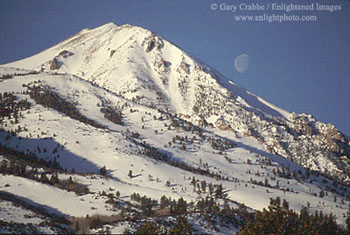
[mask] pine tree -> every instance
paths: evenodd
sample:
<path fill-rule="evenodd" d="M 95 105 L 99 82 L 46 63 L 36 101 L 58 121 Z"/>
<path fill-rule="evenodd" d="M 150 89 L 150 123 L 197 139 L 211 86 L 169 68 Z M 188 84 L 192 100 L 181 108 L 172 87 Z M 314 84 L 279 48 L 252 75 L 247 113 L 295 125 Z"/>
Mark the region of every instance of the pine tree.
<path fill-rule="evenodd" d="M 160 226 L 153 222 L 147 222 L 138 227 L 136 231 L 135 230 L 135 234 L 161 234 L 163 233 L 160 227 Z"/>
<path fill-rule="evenodd" d="M 350 207 L 349 205 L 349 209 L 347 213 L 346 224 L 346 230 L 350 235 Z"/>
<path fill-rule="evenodd" d="M 187 203 L 182 197 L 180 198 L 179 198 L 177 203 L 175 211 L 176 211 L 176 214 L 185 214 L 187 211 Z"/>
<path fill-rule="evenodd" d="M 171 185 L 171 184 L 170 180 L 167 180 L 165 185 L 168 187 L 172 186 Z"/>
<path fill-rule="evenodd" d="M 47 178 L 46 173 L 42 173 L 40 178 L 40 182 L 45 183 L 49 183 L 49 179 Z"/>
<path fill-rule="evenodd" d="M 324 192 L 322 189 L 319 193 L 319 197 L 322 198 L 323 198 L 325 193 Z"/>
<path fill-rule="evenodd" d="M 7 169 L 8 165 L 6 160 L 2 160 L 1 164 L 0 165 L 0 170 L 2 173 L 6 173 L 7 171 Z"/>
<path fill-rule="evenodd" d="M 80 229 L 79 223 L 80 222 L 76 221 L 75 226 L 75 230 L 77 233 Z"/>
<path fill-rule="evenodd" d="M 212 195 L 213 193 L 213 184 L 211 183 L 210 182 L 208 186 L 209 190 L 209 194 Z"/>
<path fill-rule="evenodd" d="M 216 198 L 222 198 L 223 196 L 223 188 L 221 184 L 219 185 L 217 185 L 216 192 L 215 191 L 216 195 Z"/>
<path fill-rule="evenodd" d="M 252 221 L 247 221 L 247 226 L 238 233 L 242 235 L 249 234 L 318 234 L 341 234 L 342 232 L 336 223 L 333 215 L 329 215 L 325 216 L 316 212 L 314 215 L 309 215 L 306 206 L 301 210 L 300 215 L 290 209 L 288 202 L 284 200 L 282 204 L 280 198 L 278 197 L 275 199 L 270 198 L 270 204 L 267 209 L 263 209 L 263 212 L 258 211 Z"/>
<path fill-rule="evenodd" d="M 194 176 L 192 177 L 191 186 L 192 184 L 195 188 L 196 184 L 196 180 Z"/>
<path fill-rule="evenodd" d="M 104 165 L 101 169 L 100 167 L 100 174 L 104 176 L 106 175 L 107 171 L 105 166 Z"/>
<path fill-rule="evenodd" d="M 163 195 L 160 199 L 160 208 L 163 209 L 169 206 L 169 199 L 165 196 Z"/>
<path fill-rule="evenodd" d="M 67 185 L 71 185 L 74 184 L 72 177 L 71 175 L 67 181 Z"/>
<path fill-rule="evenodd" d="M 205 193 L 206 192 L 206 188 L 207 184 L 205 180 L 204 180 L 202 181 L 201 182 L 201 187 L 203 192 Z"/>
<path fill-rule="evenodd" d="M 185 217 L 181 216 L 178 216 L 177 218 L 177 222 L 175 226 L 169 231 L 169 234 L 192 234 L 192 227 L 188 223 Z"/>
<path fill-rule="evenodd" d="M 50 183 L 51 185 L 58 184 L 59 183 L 59 179 L 57 173 L 56 173 L 52 174 L 52 175 L 50 179 Z"/>

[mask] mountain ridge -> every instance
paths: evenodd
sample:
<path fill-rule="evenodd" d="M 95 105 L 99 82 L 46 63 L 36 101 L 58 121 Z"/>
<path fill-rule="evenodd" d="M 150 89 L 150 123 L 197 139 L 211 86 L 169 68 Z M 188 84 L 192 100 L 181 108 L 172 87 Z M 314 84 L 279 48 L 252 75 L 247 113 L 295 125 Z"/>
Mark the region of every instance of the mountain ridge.
<path fill-rule="evenodd" d="M 328 166 L 318 167 L 317 160 L 320 151 L 316 152 L 310 163 L 306 163 L 307 159 L 299 159 L 298 154 L 306 155 L 304 151 L 294 155 L 295 148 L 290 147 L 289 143 L 299 135 L 305 136 L 309 145 L 315 145 L 315 134 L 321 133 L 323 135 L 317 135 L 317 145 L 324 145 L 327 152 L 334 152 L 337 156 L 343 153 L 349 158 L 350 149 L 347 145 L 346 138 L 333 126 L 327 126 L 315 120 L 312 116 L 290 113 L 266 101 L 234 83 L 206 65 L 202 64 L 176 46 L 151 31 L 127 24 L 120 26 L 113 23 L 108 23 L 94 29 L 85 29 L 60 43 L 32 57 L 16 62 L 8 64 L 3 66 L 20 67 L 26 64 L 25 68 L 43 71 L 73 74 L 110 90 L 130 100 L 161 109 L 167 108 L 186 117 L 191 116 L 188 120 L 195 123 L 209 123 L 216 127 L 220 126 L 249 135 L 255 136 L 258 140 L 266 143 L 266 147 L 269 152 L 273 151 L 285 157 L 289 157 L 303 165 L 325 173 L 330 169 L 335 172 L 339 170 L 339 163 L 330 161 L 325 157 Z M 248 122 L 247 117 L 256 119 L 255 123 Z M 279 125 L 271 129 L 271 122 Z M 270 129 L 271 133 L 263 132 L 264 129 Z M 327 132 L 335 132 L 335 138 Z M 350 180 L 347 174 L 344 180 Z M 281 139 L 281 132 L 285 137 Z M 314 146 L 315 151 L 320 148 Z M 235 118 L 237 114 L 242 117 Z M 312 125 L 316 122 L 320 125 Z M 243 112 L 238 111 L 242 108 Z"/>
<path fill-rule="evenodd" d="M 108 23 L 95 29 L 84 29 L 78 33 L 72 36 L 60 43 L 54 46 L 49 49 L 35 55 L 31 57 L 15 62 L 3 65 L 1 66 L 8 67 L 25 68 L 30 69 L 34 69 L 38 70 L 44 64 L 53 59 L 56 55 L 65 50 L 65 46 L 80 37 L 92 32 L 96 32 L 102 31 L 101 35 L 107 33 L 112 30 L 121 30 L 124 28 L 131 28 L 139 30 L 145 33 L 149 36 L 161 39 L 160 40 L 161 44 L 163 39 L 172 46 L 175 46 L 178 50 L 182 50 L 179 47 L 167 41 L 162 37 L 153 33 L 150 31 L 143 29 L 139 27 L 126 24 L 121 26 L 117 26 L 116 24 L 112 23 Z M 215 79 L 225 78 L 221 81 L 224 82 L 228 80 L 221 75 L 221 74 L 214 70 L 204 63 L 200 61 L 199 63 L 196 63 L 196 65 L 200 66 L 204 71 L 208 73 L 212 72 L 217 75 Z M 46 53 L 50 55 L 44 56 L 46 58 L 40 58 L 38 63 L 34 65 L 30 63 L 32 57 L 36 57 L 35 59 L 42 54 Z M 193 61 L 198 60 L 183 51 L 181 51 L 182 56 L 184 56 Z M 59 49 L 53 52 L 49 53 L 46 52 L 55 49 L 58 47 Z M 160 64 L 159 66 L 165 66 Z M 76 75 L 80 75 L 76 73 Z"/>

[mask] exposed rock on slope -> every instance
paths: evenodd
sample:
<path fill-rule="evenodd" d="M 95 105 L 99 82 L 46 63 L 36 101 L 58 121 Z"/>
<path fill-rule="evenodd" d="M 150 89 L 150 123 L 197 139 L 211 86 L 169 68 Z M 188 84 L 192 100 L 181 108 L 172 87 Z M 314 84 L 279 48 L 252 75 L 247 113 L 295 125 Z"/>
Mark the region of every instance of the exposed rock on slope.
<path fill-rule="evenodd" d="M 206 126 L 210 125 L 224 130 L 237 132 L 247 136 L 252 136 L 265 145 L 266 150 L 274 154 L 279 154 L 313 170 L 318 171 L 345 181 L 349 181 L 349 166 L 343 161 L 350 158 L 349 140 L 331 124 L 325 124 L 314 119 L 311 115 L 290 113 L 271 104 L 225 78 L 217 72 L 192 57 L 160 36 L 149 31 L 135 26 L 127 25 L 120 26 L 110 23 L 95 29 L 86 29 L 57 45 L 35 56 L 7 65 L 14 67 L 18 67 L 37 70 L 49 63 L 53 56 L 49 69 L 62 73 L 73 74 L 114 92 L 124 98 L 139 104 L 184 115 L 186 120 Z"/>

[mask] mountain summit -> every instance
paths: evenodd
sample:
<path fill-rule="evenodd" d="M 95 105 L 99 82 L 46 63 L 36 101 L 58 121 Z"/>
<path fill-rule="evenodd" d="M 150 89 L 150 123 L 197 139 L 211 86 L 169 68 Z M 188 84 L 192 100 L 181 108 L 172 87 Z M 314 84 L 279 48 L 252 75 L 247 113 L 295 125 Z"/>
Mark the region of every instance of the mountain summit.
<path fill-rule="evenodd" d="M 113 23 L 109 23 L 94 29 L 85 29 L 68 39 L 49 49 L 29 58 L 9 64 L 4 66 L 41 71 L 73 74 L 108 89 L 129 99 L 139 99 L 147 105 L 157 105 L 161 103 L 168 106 L 175 112 L 191 115 L 196 102 L 196 90 L 204 90 L 197 86 L 208 84 L 220 92 L 220 97 L 230 96 L 229 91 L 220 85 L 220 81 L 226 84 L 245 100 L 236 99 L 237 103 L 241 100 L 243 105 L 248 105 L 255 109 L 260 109 L 266 113 L 278 116 L 290 116 L 287 112 L 277 108 L 261 99 L 230 82 L 215 71 L 207 66 L 198 62 L 179 48 L 158 35 L 139 27 L 128 25 L 118 26 Z M 160 95 L 150 95 L 156 90 Z"/>
<path fill-rule="evenodd" d="M 31 179 L 23 179 L 22 186 L 5 187 L 4 180 L 0 180 L 7 192 L 51 207 L 62 214 L 72 216 L 84 216 L 88 214 L 112 214 L 111 210 L 119 210 L 114 201 L 121 198 L 112 195 L 106 205 L 99 190 L 112 191 L 117 187 L 124 198 L 128 198 L 136 192 L 157 199 L 163 196 L 196 202 L 214 195 L 207 190 L 207 182 L 216 187 L 218 206 L 227 198 L 232 203 L 243 203 L 256 210 L 266 207 L 271 193 L 289 200 L 293 209 L 299 210 L 319 194 L 323 197 L 313 204 L 319 209 L 322 200 L 324 211 L 337 213 L 337 222 L 344 223 L 345 206 L 335 207 L 338 198 L 346 198 L 350 176 L 350 151 L 349 140 L 333 125 L 317 121 L 312 115 L 291 113 L 270 103 L 228 79 L 157 34 L 137 26 L 109 23 L 94 29 L 85 29 L 55 46 L 26 59 L 0 66 L 0 142 L 0 158 L 17 165 L 25 159 L 42 165 L 38 171 L 32 164 Z M 61 195 L 80 205 L 75 212 L 70 208 L 41 196 L 27 194 L 27 189 L 33 186 L 38 192 L 45 186 L 39 186 L 34 182 L 41 171 L 41 175 L 52 174 L 54 178 L 49 189 L 51 195 Z M 79 182 L 78 193 L 85 195 L 84 200 L 67 193 L 69 175 Z M 5 181 L 14 183 L 19 173 L 10 172 Z M 157 205 L 149 207 L 147 213 L 154 211 Z M 56 169 L 67 170 L 55 176 Z M 47 183 L 44 177 L 40 182 Z M 7 163 L 2 169 L 7 170 Z"/>
<path fill-rule="evenodd" d="M 350 154 L 350 149 L 345 136 L 331 124 L 325 124 L 314 119 L 311 115 L 290 113 L 273 105 L 234 83 L 217 72 L 192 57 L 170 42 L 146 29 L 130 25 L 119 26 L 113 23 L 109 23 L 94 29 L 85 29 L 55 46 L 33 56 L 4 66 L 47 72 L 52 72 L 75 75 L 117 94 L 124 98 L 149 107 L 170 111 L 181 115 L 187 120 L 196 124 L 207 125 L 235 132 L 247 136 L 252 136 L 265 145 L 266 151 L 281 155 L 311 169 L 348 181 L 349 177 L 347 164 Z"/>

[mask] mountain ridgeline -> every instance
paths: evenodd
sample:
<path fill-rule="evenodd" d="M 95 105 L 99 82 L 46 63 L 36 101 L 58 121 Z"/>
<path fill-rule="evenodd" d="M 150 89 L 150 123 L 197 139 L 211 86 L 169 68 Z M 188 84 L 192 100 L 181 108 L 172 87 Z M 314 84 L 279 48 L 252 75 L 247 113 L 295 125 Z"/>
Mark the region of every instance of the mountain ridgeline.
<path fill-rule="evenodd" d="M 291 113 L 280 109 L 232 82 L 204 64 L 199 62 L 176 46 L 159 36 L 147 30 L 135 26 L 127 25 L 120 26 L 110 23 L 95 29 L 85 29 L 70 38 L 47 50 L 32 57 L 10 64 L 6 66 L 28 69 L 37 71 L 73 74 L 117 94 L 122 97 L 135 103 L 169 112 L 176 113 L 186 120 L 198 125 L 215 127 L 220 129 L 254 137 L 265 146 L 266 151 L 283 156 L 311 170 L 318 171 L 338 180 L 348 182 L 350 170 L 349 166 L 350 154 L 349 140 L 333 124 L 327 124 L 317 121 L 312 115 Z"/>

